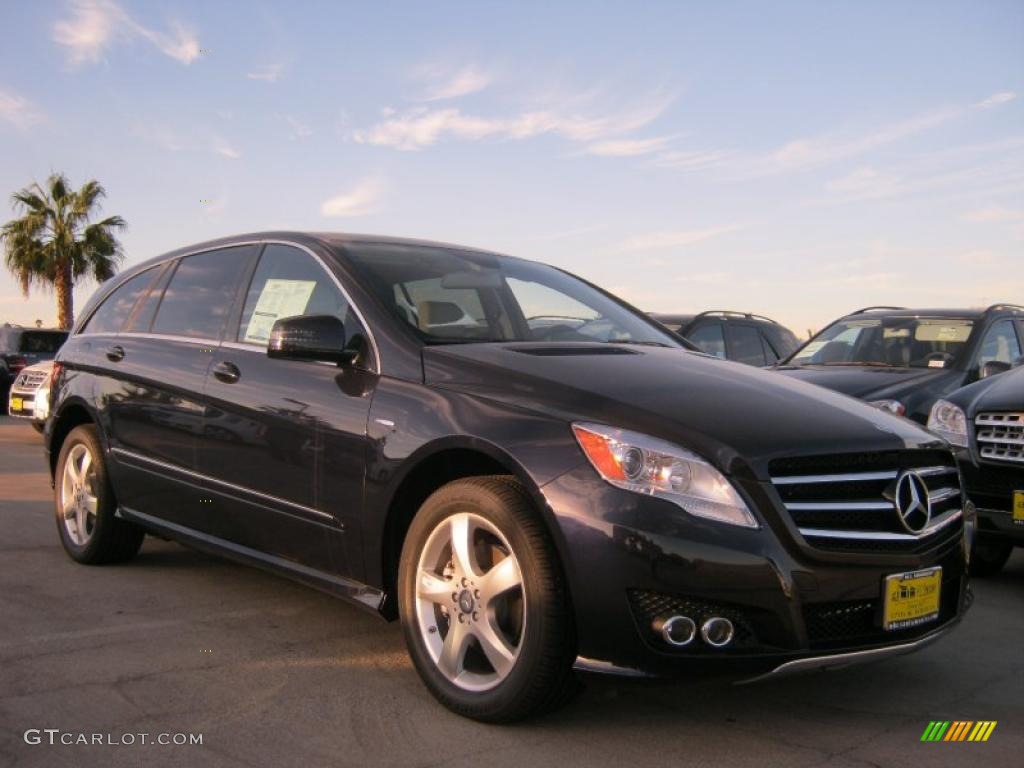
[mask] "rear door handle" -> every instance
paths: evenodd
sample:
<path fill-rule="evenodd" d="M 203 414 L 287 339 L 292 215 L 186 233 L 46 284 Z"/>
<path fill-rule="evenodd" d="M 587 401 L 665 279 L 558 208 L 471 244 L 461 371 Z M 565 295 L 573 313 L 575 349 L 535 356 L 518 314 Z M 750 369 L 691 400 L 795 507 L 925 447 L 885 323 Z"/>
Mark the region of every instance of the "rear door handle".
<path fill-rule="evenodd" d="M 113 362 L 119 362 L 125 357 L 125 350 L 119 345 L 114 345 L 107 348 L 105 352 L 107 359 Z"/>
<path fill-rule="evenodd" d="M 238 381 L 240 377 L 240 371 L 238 367 L 228 361 L 224 361 L 217 364 L 213 369 L 213 376 L 224 383 L 234 383 Z"/>

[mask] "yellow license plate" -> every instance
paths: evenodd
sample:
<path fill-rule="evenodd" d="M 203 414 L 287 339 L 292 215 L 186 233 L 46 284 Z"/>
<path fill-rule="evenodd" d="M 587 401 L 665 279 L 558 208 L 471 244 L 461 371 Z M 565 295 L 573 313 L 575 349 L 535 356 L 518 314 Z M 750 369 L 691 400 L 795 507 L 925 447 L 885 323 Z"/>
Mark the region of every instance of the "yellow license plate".
<path fill-rule="evenodd" d="M 18 397 L 12 397 L 10 402 L 10 406 L 11 410 L 16 411 L 21 411 L 23 408 L 23 399 Z"/>
<path fill-rule="evenodd" d="M 883 626 L 885 630 L 899 630 L 932 621 L 938 617 L 940 605 L 941 577 L 941 566 L 918 571 L 891 575 L 885 579 Z"/>
<path fill-rule="evenodd" d="M 1024 526 L 1024 491 L 1014 491 L 1013 498 L 1013 513 L 1012 517 L 1014 524 Z"/>

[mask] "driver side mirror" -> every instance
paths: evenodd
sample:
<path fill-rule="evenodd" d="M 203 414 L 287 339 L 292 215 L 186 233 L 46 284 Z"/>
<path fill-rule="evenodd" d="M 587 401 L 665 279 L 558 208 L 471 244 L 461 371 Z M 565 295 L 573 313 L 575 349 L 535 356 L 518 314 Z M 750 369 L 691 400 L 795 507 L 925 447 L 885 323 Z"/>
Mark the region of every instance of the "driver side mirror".
<path fill-rule="evenodd" d="M 1006 362 L 995 360 L 990 360 L 982 365 L 979 372 L 979 378 L 983 379 L 1011 370 L 1011 365 Z"/>
<path fill-rule="evenodd" d="M 277 359 L 308 360 L 333 363 L 339 366 L 350 362 L 354 359 L 356 352 L 346 349 L 346 334 L 343 322 L 333 315 L 306 315 L 281 318 L 273 323 L 268 343 L 267 356 Z"/>

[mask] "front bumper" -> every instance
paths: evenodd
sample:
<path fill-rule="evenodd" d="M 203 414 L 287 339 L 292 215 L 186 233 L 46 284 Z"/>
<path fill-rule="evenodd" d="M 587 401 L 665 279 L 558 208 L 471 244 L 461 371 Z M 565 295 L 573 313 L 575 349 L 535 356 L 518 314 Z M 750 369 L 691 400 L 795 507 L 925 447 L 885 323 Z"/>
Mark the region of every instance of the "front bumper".
<path fill-rule="evenodd" d="M 695 518 L 668 502 L 623 491 L 604 483 L 587 464 L 556 479 L 542 489 L 557 520 L 576 620 L 579 668 L 591 671 L 644 676 L 707 675 L 749 678 L 788 673 L 808 667 L 841 665 L 910 651 L 940 636 L 959 621 L 969 605 L 962 536 L 955 537 L 922 554 L 834 553 L 812 549 L 777 519 L 778 501 L 770 485 L 750 480 L 738 484 L 766 525 L 753 531 Z M 882 629 L 882 592 L 886 575 L 942 566 L 940 616 L 928 623 L 891 632 Z M 670 609 L 699 616 L 720 615 L 729 618 L 736 628 L 734 643 L 722 649 L 697 641 L 679 649 L 666 644 L 651 625 L 651 618 Z"/>
<path fill-rule="evenodd" d="M 968 498 L 976 505 L 978 513 L 978 538 L 989 541 L 1000 541 L 1024 547 L 1024 524 L 1013 520 L 1013 496 L 1015 491 L 1024 492 L 1024 467 L 985 462 L 976 464 L 969 458 L 960 457 L 959 462 Z"/>

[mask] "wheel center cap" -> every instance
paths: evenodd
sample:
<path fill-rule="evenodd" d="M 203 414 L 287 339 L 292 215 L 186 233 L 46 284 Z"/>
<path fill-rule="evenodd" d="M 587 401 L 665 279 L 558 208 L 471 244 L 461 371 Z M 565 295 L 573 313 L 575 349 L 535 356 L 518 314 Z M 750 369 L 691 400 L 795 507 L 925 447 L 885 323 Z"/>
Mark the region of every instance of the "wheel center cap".
<path fill-rule="evenodd" d="M 474 606 L 474 600 L 472 594 L 468 589 L 465 589 L 459 594 L 458 603 L 460 610 L 464 613 L 472 613 Z"/>

